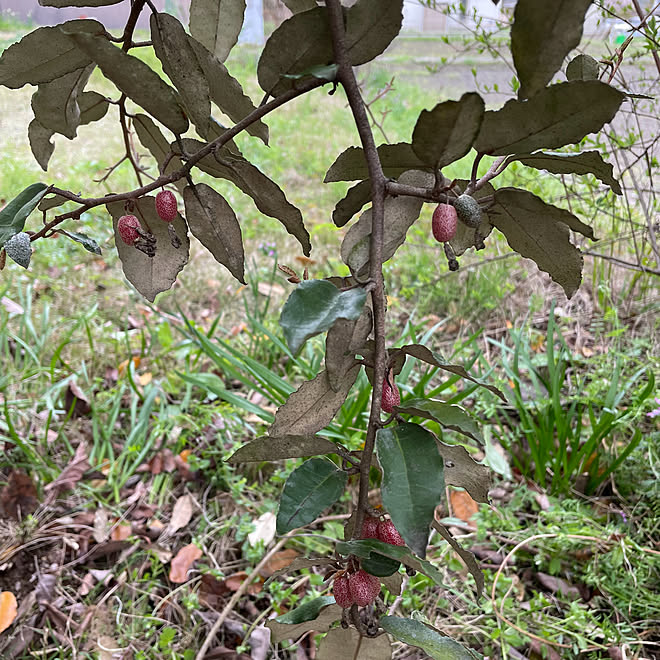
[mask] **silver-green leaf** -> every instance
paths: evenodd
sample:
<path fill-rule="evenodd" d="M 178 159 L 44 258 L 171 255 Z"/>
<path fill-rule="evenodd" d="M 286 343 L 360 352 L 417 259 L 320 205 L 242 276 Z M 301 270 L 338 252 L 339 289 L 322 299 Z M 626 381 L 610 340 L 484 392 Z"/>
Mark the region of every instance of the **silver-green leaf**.
<path fill-rule="evenodd" d="M 246 4 L 246 0 L 191 0 L 189 25 L 192 36 L 209 50 L 220 62 L 224 62 L 238 39 L 243 23 Z"/>

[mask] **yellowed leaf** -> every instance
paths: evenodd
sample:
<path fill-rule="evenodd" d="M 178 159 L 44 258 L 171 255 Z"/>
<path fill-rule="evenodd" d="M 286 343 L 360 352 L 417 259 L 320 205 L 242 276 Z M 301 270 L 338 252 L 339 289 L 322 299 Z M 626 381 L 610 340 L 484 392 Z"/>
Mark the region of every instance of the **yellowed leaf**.
<path fill-rule="evenodd" d="M 7 629 L 14 621 L 17 615 L 17 601 L 15 595 L 11 592 L 5 591 L 0 593 L 0 633 Z"/>
<path fill-rule="evenodd" d="M 454 490 L 452 488 L 449 492 L 449 498 L 452 511 L 454 516 L 476 528 L 476 523 L 470 520 L 474 514 L 478 512 L 478 503 L 465 491 Z"/>

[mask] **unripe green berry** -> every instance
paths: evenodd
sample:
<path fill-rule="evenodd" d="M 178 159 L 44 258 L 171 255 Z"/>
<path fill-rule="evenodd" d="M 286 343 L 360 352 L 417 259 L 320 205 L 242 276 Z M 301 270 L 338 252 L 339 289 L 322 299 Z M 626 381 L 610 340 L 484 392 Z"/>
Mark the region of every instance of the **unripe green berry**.
<path fill-rule="evenodd" d="M 27 269 L 29 265 L 32 251 L 30 237 L 26 232 L 19 232 L 10 237 L 6 242 L 4 246 L 6 254 L 18 264 Z"/>
<path fill-rule="evenodd" d="M 480 225 L 482 217 L 481 214 L 481 209 L 477 200 L 470 196 L 463 194 L 456 199 L 454 206 L 459 220 L 469 228 L 476 228 Z"/>

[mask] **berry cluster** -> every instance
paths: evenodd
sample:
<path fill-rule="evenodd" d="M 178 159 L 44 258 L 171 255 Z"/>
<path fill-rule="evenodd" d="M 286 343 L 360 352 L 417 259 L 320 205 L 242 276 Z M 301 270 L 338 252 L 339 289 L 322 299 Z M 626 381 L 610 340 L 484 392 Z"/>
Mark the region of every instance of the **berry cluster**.
<path fill-rule="evenodd" d="M 337 603 L 344 609 L 350 608 L 353 604 L 364 607 L 373 603 L 380 593 L 381 587 L 380 579 L 362 569 L 353 570 L 349 569 L 336 574 L 333 585 L 333 594 Z M 361 534 L 361 539 L 377 539 L 392 545 L 401 546 L 405 544 L 401 536 L 390 519 L 384 520 L 370 516 L 366 516 L 363 522 Z"/>

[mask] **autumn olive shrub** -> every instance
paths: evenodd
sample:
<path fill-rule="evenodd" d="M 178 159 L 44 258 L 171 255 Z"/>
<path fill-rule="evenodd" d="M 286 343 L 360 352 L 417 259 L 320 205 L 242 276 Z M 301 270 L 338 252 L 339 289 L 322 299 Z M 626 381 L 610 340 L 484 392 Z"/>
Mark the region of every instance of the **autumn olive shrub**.
<path fill-rule="evenodd" d="M 287 570 L 324 566 L 333 595 L 323 596 L 269 623 L 275 641 L 296 637 L 308 630 L 327 632 L 320 649 L 326 657 L 391 657 L 390 635 L 437 658 L 479 657 L 419 620 L 382 615 L 381 584 L 394 594 L 401 590 L 402 570 L 420 571 L 440 583 L 441 573 L 424 555 L 433 528 L 464 558 L 480 593 L 484 582 L 475 561 L 433 517 L 448 485 L 465 488 L 478 502 L 487 502 L 488 471 L 461 446 L 444 444 L 416 420 L 431 420 L 478 443 L 482 440 L 477 422 L 463 408 L 437 400 L 400 400 L 396 377 L 409 357 L 497 391 L 422 344 L 386 347 L 386 308 L 382 264 L 393 257 L 426 202 L 436 206 L 431 231 L 443 245 L 437 258 L 457 270 L 459 257 L 469 248 L 484 249 L 494 228 L 503 233 L 512 249 L 533 260 L 571 295 L 580 285 L 583 257 L 571 241 L 571 231 L 593 239 L 593 229 L 567 210 L 550 205 L 524 189 L 494 186 L 495 179 L 514 160 L 541 171 L 593 174 L 619 194 L 613 170 L 596 151 L 567 154 L 557 150 L 599 130 L 615 116 L 626 94 L 596 79 L 590 66 L 568 66 L 569 80 L 549 84 L 579 42 L 589 0 L 555 3 L 518 0 L 511 32 L 511 49 L 519 83 L 518 95 L 497 110 L 486 110 L 480 94 L 470 93 L 420 112 L 409 142 L 376 146 L 353 68 L 379 57 L 401 29 L 403 0 L 359 0 L 348 9 L 337 0 L 285 0 L 293 13 L 266 41 L 256 71 L 265 99 L 256 107 L 223 64 L 241 29 L 245 0 L 191 0 L 188 30 L 172 15 L 157 12 L 149 0 L 132 0 L 123 35 L 112 35 L 96 20 L 84 19 L 36 29 L 1 54 L 0 83 L 11 88 L 35 85 L 28 135 L 34 156 L 47 172 L 55 132 L 74 139 L 78 128 L 114 111 L 140 187 L 94 199 L 39 182 L 19 194 L 0 212 L 1 253 L 27 268 L 32 246 L 58 232 L 97 252 L 95 240 L 70 229 L 85 211 L 104 204 L 112 219 L 120 261 L 127 279 L 149 300 L 170 287 L 187 262 L 192 235 L 240 282 L 244 281 L 244 253 L 240 223 L 229 203 L 209 185 L 195 182 L 198 171 L 229 181 L 251 197 L 261 213 L 276 218 L 309 255 L 310 239 L 301 214 L 275 182 L 242 155 L 233 138 L 243 131 L 268 144 L 267 115 L 302 94 L 317 93 L 319 103 L 342 87 L 362 145 L 345 148 L 328 170 L 324 182 L 356 181 L 331 214 L 338 228 L 354 222 L 344 235 L 340 253 L 351 274 L 313 281 L 288 273 L 296 285 L 281 311 L 280 326 L 294 355 L 308 338 L 327 331 L 325 369 L 298 388 L 278 410 L 267 434 L 240 448 L 229 460 L 233 463 L 307 457 L 285 483 L 277 517 L 277 532 L 284 535 L 313 522 L 354 484 L 357 492 L 343 540 L 337 541 L 335 556 L 297 559 Z M 373 391 L 364 449 L 354 452 L 321 434 L 341 408 L 361 369 L 366 369 Z M 158 163 L 158 177 L 148 181 L 133 152 L 133 134 Z M 449 181 L 441 170 L 474 151 L 470 179 Z M 112 99 L 85 88 L 96 67 L 119 90 Z M 108 6 L 122 0 L 40 0 L 41 6 Z M 134 27 L 141 12 L 150 12 L 151 41 L 134 43 Z M 169 82 L 132 54 L 153 47 Z M 367 493 L 379 484 L 383 508 L 372 509 Z M 226 128 L 212 116 L 214 105 L 235 123 Z M 58 209 L 65 202 L 74 202 L 75 210 Z"/>

